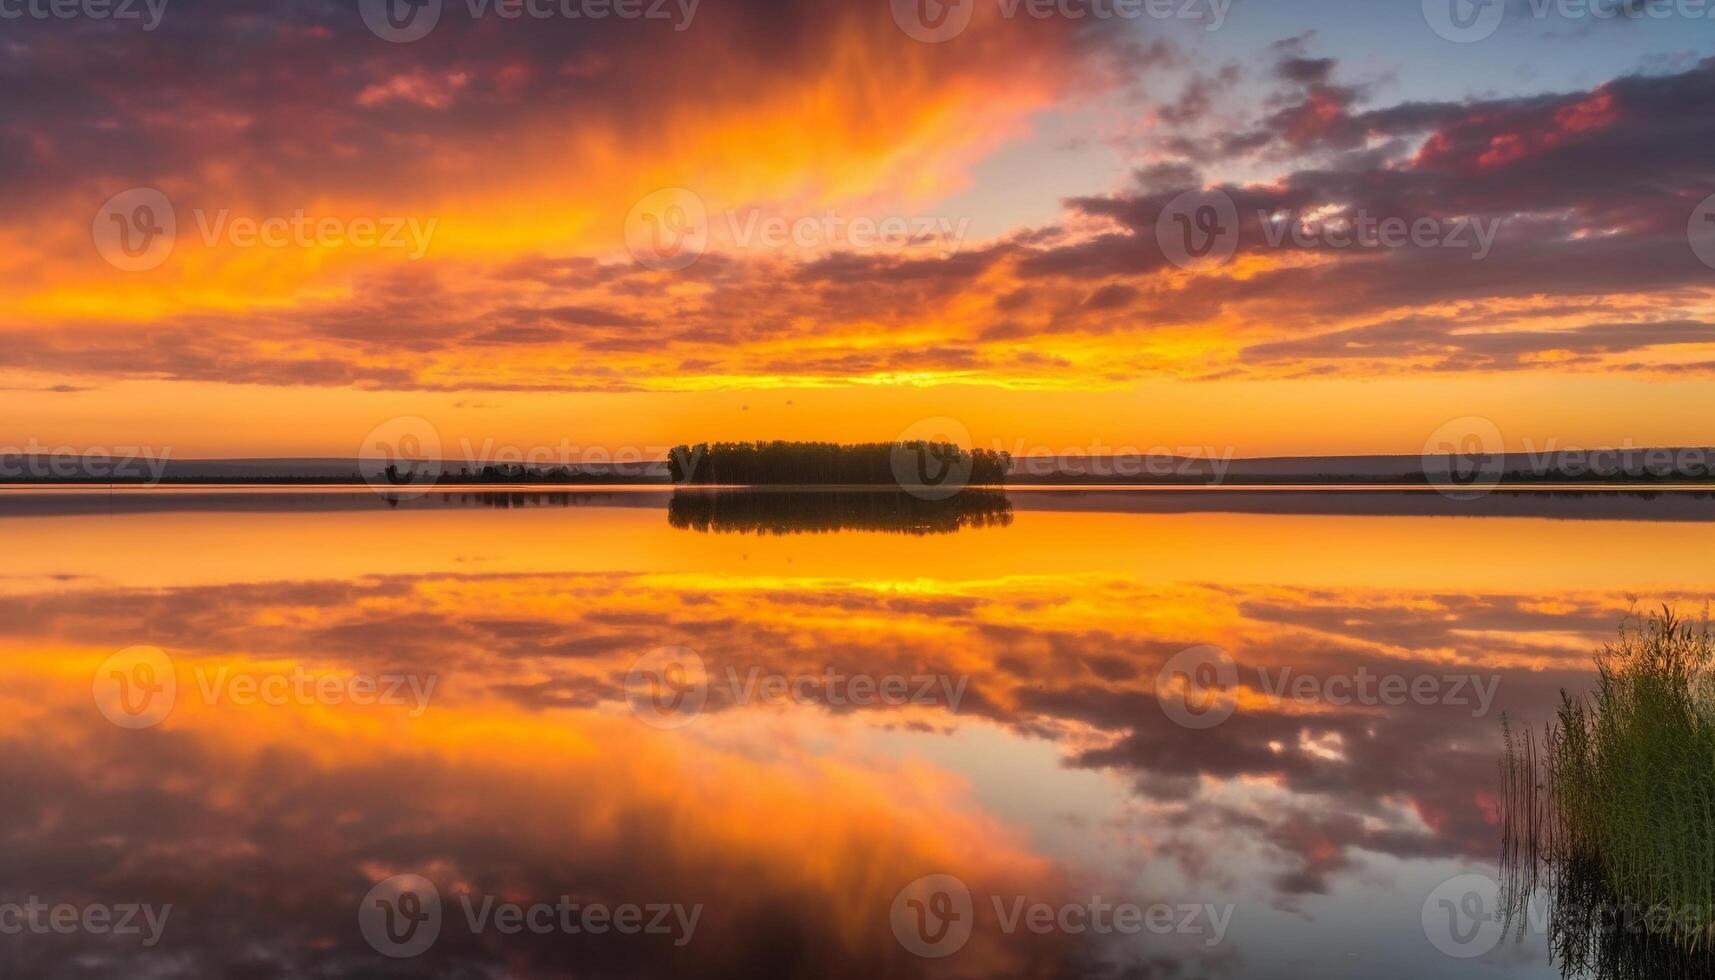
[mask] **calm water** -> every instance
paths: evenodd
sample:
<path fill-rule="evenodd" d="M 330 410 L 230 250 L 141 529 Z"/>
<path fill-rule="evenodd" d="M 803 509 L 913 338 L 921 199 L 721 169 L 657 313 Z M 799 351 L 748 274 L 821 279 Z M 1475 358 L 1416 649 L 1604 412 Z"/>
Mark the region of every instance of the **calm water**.
<path fill-rule="evenodd" d="M 1565 689 L 1589 685 L 1589 657 L 1632 607 L 1668 601 L 1695 612 L 1715 590 L 1715 502 L 1708 497 L 1493 496 L 1469 505 L 1426 494 L 1025 493 L 946 517 L 881 504 L 672 500 L 664 492 L 437 496 L 390 503 L 368 494 L 154 493 L 0 496 L 7 556 L 0 577 L 0 975 L 28 977 L 673 976 L 1552 977 L 1540 934 L 1499 941 L 1471 878 L 1494 875 L 1499 842 L 1493 813 L 1501 713 L 1540 724 Z M 72 908 L 69 928 L 18 910 L 30 903 Z M 134 916 L 134 931 L 104 928 L 96 907 Z"/>

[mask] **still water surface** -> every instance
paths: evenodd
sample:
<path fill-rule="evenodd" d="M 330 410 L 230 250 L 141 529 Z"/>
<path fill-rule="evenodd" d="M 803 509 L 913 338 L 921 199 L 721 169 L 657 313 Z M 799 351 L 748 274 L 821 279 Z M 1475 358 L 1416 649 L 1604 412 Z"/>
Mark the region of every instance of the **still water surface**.
<path fill-rule="evenodd" d="M 1453 879 L 1496 872 L 1495 788 L 1501 716 L 1545 722 L 1563 689 L 1588 688 L 1590 656 L 1633 608 L 1668 602 L 1695 613 L 1715 590 L 1715 502 L 1707 496 L 1496 496 L 1465 504 L 1423 494 L 1015 493 L 950 522 L 866 504 L 689 500 L 658 491 L 434 495 L 390 503 L 367 493 L 154 492 L 124 503 L 109 495 L 0 494 L 0 740 L 0 975 L 36 977 L 682 976 L 807 977 L 1553 977 L 1540 934 L 1494 941 Z M 99 928 L 7 932 L 6 904 L 172 907 L 157 935 L 112 935 Z M 400 882 L 428 881 L 439 901 L 433 941 L 406 949 L 415 905 L 400 904 Z M 1170 661 L 1215 685 L 1162 680 Z M 493 914 L 508 905 L 525 910 L 516 930 Z"/>

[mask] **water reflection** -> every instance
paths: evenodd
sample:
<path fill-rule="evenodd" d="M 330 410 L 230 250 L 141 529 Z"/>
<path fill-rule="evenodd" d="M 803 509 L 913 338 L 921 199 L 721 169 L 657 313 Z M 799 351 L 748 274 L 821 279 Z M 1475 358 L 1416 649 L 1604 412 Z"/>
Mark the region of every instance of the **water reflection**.
<path fill-rule="evenodd" d="M 1616 896 L 1608 881 L 1608 871 L 1592 861 L 1574 860 L 1559 863 L 1549 880 L 1539 882 L 1532 876 L 1509 877 L 1506 886 L 1518 890 L 1509 900 L 1515 902 L 1508 925 L 1520 940 L 1547 947 L 1564 980 L 1708 980 L 1715 977 L 1715 956 L 1706 943 L 1692 950 L 1673 935 L 1673 918 L 1688 916 L 1687 909 L 1652 905 Z M 1707 917 L 1707 903 L 1694 910 L 1697 917 Z"/>
<path fill-rule="evenodd" d="M 1461 967 L 1423 940 L 1423 897 L 1448 874 L 1494 869 L 1498 714 L 1544 718 L 1563 687 L 1587 686 L 1589 655 L 1631 604 L 1628 592 L 1687 604 L 1708 593 L 1705 526 L 1667 527 L 1694 555 L 1639 571 L 1610 559 L 1598 536 L 1641 534 L 1630 525 L 1586 524 L 1590 549 L 1567 549 L 1554 569 L 1491 562 L 1437 522 L 1383 518 L 1259 518 L 1228 533 L 1201 518 L 1020 512 L 1005 535 L 963 534 L 952 556 L 936 542 L 851 533 L 762 543 L 684 534 L 637 508 L 515 512 L 403 509 L 398 514 L 148 515 L 19 519 L 7 527 L 41 562 L 14 566 L 0 602 L 0 901 L 171 902 L 176 911 L 156 949 L 87 936 L 0 936 L 0 973 L 21 976 L 1001 976 L 1440 977 Z M 472 933 L 460 899 L 702 905 L 695 936 L 682 947 L 650 936 Z M 1108 901 L 1235 906 L 1226 937 L 1004 929 L 1012 897 L 1052 904 Z M 392 961 L 365 942 L 357 910 L 376 883 L 407 872 L 435 881 L 448 913 L 439 941 L 419 959 Z M 91 701 L 91 681 L 114 651 L 143 642 L 166 651 L 179 682 L 176 705 L 156 728 L 113 726 Z M 974 895 L 974 932 L 955 956 L 923 959 L 898 941 L 889 911 L 912 880 L 952 874 Z M 256 703 L 232 696 L 233 677 L 317 676 L 435 678 L 426 711 L 315 700 Z M 1203 730 L 1176 723 L 1159 677 L 1180 652 L 1208 643 L 1232 657 L 1231 716 Z M 630 697 L 639 657 L 664 646 L 697 653 L 707 695 L 687 723 L 667 728 L 638 717 Z M 214 524 L 231 547 L 279 555 L 222 570 L 172 557 Z M 944 678 L 957 698 L 863 695 L 849 678 Z M 1487 521 L 1493 555 L 1528 554 L 1559 524 Z M 1509 945 L 1483 968 L 1498 976 L 1553 976 L 1546 957 Z M 1362 677 L 1438 680 L 1436 699 L 1388 698 Z"/>
<path fill-rule="evenodd" d="M 450 506 L 470 506 L 507 509 L 534 507 L 611 506 L 616 495 L 612 493 L 529 490 L 508 491 L 440 492 L 440 503 Z M 396 495 L 384 495 L 391 507 L 404 501 Z"/>
<path fill-rule="evenodd" d="M 719 533 L 798 534 L 849 530 L 890 532 L 917 535 L 953 533 L 964 529 L 1009 526 L 1013 520 L 1012 505 L 1005 491 L 969 488 L 944 499 L 929 499 L 899 490 L 773 490 L 761 488 L 722 490 L 681 490 L 674 493 L 668 504 L 668 522 L 675 528 Z"/>
<path fill-rule="evenodd" d="M 1491 518 L 1543 518 L 1588 521 L 1707 522 L 1715 520 L 1715 493 L 1702 489 L 1592 491 L 1502 487 L 1476 500 L 1453 499 L 1426 487 L 1392 489 L 1212 486 L 1192 488 L 1064 488 L 1014 487 L 1003 491 L 971 490 L 962 495 L 1003 494 L 1015 510 L 1121 514 L 1228 514 Z M 615 507 L 655 509 L 681 494 L 733 492 L 799 494 L 807 491 L 757 489 L 752 491 L 685 490 L 659 486 L 608 487 L 580 490 L 535 486 L 484 489 L 395 492 L 359 487 L 273 487 L 193 486 L 52 488 L 0 485 L 0 517 L 42 515 L 244 512 L 275 513 L 414 511 L 454 508 Z M 850 498 L 863 494 L 889 495 L 886 490 L 825 491 Z"/>

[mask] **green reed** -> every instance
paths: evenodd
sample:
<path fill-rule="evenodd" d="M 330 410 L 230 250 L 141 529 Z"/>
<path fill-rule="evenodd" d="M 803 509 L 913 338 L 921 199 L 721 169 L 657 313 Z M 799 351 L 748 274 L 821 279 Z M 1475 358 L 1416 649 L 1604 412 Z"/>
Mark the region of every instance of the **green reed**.
<path fill-rule="evenodd" d="M 1715 752 L 1715 642 L 1708 617 L 1689 623 L 1665 607 L 1660 614 L 1622 627 L 1618 640 L 1597 654 L 1598 688 L 1586 698 L 1563 694 L 1557 720 L 1537 735 L 1517 732 L 1503 719 L 1505 742 L 1502 773 L 1504 907 L 1522 934 L 1529 898 L 1540 887 L 1549 899 L 1549 943 L 1567 975 L 1592 974 L 1603 977 L 1715 976 Z"/>

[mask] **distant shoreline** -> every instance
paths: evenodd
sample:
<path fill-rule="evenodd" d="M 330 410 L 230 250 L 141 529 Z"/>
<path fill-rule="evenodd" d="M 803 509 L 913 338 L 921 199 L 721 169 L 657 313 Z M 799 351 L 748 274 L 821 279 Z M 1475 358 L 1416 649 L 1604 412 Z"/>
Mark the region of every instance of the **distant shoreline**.
<path fill-rule="evenodd" d="M 1185 488 L 1250 486 L 1260 488 L 1432 488 L 1456 495 L 1500 487 L 1631 488 L 1706 487 L 1715 483 L 1715 448 L 1662 447 L 1515 453 L 1253 457 L 1101 455 L 1021 456 L 939 442 L 876 443 L 720 442 L 675 446 L 666 459 L 497 463 L 431 458 L 311 457 L 174 459 L 169 456 L 62 456 L 0 453 L 0 484 L 43 488 L 179 486 L 369 488 L 407 493 L 475 491 L 523 486 L 573 489 L 623 486 L 900 489 L 903 484 L 921 484 L 942 493 L 967 485 L 1013 489 L 1091 487 Z"/>

